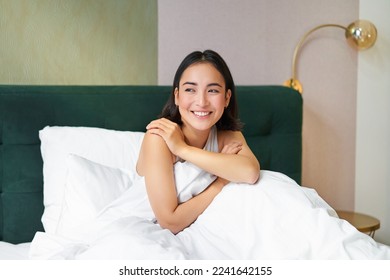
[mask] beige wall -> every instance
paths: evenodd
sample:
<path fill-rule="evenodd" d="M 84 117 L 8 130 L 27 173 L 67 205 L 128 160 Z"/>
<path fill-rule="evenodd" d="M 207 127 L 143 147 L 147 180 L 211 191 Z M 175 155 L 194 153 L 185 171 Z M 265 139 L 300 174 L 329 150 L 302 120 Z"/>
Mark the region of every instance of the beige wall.
<path fill-rule="evenodd" d="M 97 0 L 69 0 L 63 1 L 53 0 L 0 0 L 0 84 L 157 84 L 157 0 L 117 0 L 113 1 Z"/>

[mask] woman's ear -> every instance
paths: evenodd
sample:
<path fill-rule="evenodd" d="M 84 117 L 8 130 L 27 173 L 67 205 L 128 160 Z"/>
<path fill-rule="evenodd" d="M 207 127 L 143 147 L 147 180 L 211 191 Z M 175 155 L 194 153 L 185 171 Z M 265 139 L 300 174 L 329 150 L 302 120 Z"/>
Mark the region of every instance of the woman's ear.
<path fill-rule="evenodd" d="M 227 108 L 229 104 L 230 100 L 232 94 L 230 89 L 228 89 L 225 95 L 225 108 Z"/>
<path fill-rule="evenodd" d="M 174 94 L 175 104 L 177 107 L 178 103 L 179 91 L 177 87 L 174 89 Z"/>

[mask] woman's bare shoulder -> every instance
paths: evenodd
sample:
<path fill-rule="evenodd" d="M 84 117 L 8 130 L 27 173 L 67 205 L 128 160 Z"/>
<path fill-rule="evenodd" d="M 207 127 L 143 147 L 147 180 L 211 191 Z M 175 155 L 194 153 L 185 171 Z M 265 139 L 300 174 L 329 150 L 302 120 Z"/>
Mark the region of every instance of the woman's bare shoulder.
<path fill-rule="evenodd" d="M 165 142 L 163 138 L 157 135 L 146 132 L 143 139 L 138 158 L 137 165 L 137 173 L 141 176 L 145 176 L 145 169 L 153 164 L 158 164 L 162 162 L 172 161 L 173 156 Z"/>

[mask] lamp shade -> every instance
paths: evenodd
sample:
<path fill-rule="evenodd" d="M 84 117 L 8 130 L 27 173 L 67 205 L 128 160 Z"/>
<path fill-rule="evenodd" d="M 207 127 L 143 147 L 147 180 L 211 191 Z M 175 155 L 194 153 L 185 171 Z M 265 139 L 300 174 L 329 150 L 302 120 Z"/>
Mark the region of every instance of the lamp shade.
<path fill-rule="evenodd" d="M 374 24 L 366 20 L 357 20 L 350 24 L 347 28 L 345 34 L 347 40 L 350 45 L 358 50 L 362 50 L 367 49 L 371 47 L 375 44 L 377 36 L 377 30 Z"/>

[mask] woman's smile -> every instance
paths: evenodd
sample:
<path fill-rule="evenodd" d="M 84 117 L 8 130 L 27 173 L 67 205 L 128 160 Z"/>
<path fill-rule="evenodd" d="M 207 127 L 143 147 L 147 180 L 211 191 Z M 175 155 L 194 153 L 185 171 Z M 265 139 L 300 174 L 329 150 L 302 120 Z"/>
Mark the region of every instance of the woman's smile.
<path fill-rule="evenodd" d="M 213 112 L 205 111 L 192 111 L 192 112 L 195 116 L 200 118 L 204 118 L 210 115 Z"/>

